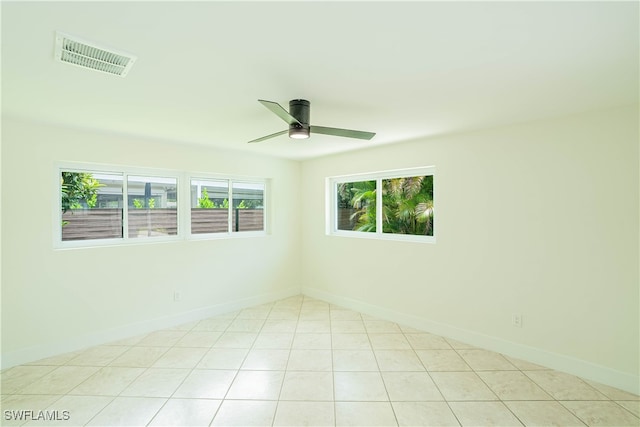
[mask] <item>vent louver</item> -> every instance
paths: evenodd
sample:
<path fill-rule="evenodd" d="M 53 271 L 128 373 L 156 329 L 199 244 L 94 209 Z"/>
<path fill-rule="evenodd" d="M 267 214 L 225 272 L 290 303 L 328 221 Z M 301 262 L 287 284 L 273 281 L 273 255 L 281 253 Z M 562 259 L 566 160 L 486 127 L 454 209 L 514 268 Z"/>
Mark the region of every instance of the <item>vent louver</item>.
<path fill-rule="evenodd" d="M 122 52 L 116 52 L 76 38 L 63 33 L 57 32 L 56 39 L 55 56 L 57 60 L 90 69 L 106 73 L 125 77 L 135 62 L 136 57 L 130 54 Z"/>

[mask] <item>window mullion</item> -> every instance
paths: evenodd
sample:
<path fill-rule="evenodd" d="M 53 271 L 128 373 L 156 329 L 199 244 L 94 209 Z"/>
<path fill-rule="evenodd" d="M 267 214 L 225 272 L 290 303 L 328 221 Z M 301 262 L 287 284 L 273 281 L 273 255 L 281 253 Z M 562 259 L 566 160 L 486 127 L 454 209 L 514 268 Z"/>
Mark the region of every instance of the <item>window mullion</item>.
<path fill-rule="evenodd" d="M 233 185 L 233 181 L 228 179 L 228 232 L 231 233 L 234 231 L 234 217 L 233 212 L 234 214 L 233 205 L 233 191 L 232 189 Z"/>
<path fill-rule="evenodd" d="M 331 182 L 332 188 L 332 192 L 330 196 L 330 200 L 327 202 L 331 204 L 330 213 L 331 211 L 331 223 L 330 225 L 331 229 L 331 233 L 335 233 L 338 229 L 338 204 L 337 200 L 338 194 L 338 188 L 339 182 L 332 180 Z"/>
<path fill-rule="evenodd" d="M 335 183 L 334 181 L 334 192 L 333 199 L 335 220 L 334 221 L 334 231 L 336 231 L 340 230 L 339 212 L 338 199 L 339 185 L 343 184 L 344 183 L 340 181 L 336 181 Z"/>
<path fill-rule="evenodd" d="M 128 173 L 122 173 L 123 181 L 123 185 L 122 189 L 123 193 L 123 215 L 122 224 L 123 230 L 122 234 L 123 236 L 123 240 L 129 240 L 129 235 L 128 218 L 129 214 L 128 209 L 128 201 L 129 197 L 128 192 Z"/>
<path fill-rule="evenodd" d="M 178 186 L 178 212 L 179 236 L 180 234 L 184 240 L 191 234 L 191 182 L 192 177 L 185 173 L 181 175 L 183 183 Z"/>
<path fill-rule="evenodd" d="M 270 189 L 268 187 L 267 182 L 264 182 L 263 189 L 262 198 L 263 196 L 262 203 L 262 217 L 263 231 L 267 232 L 268 226 L 267 228 L 268 220 L 269 220 L 267 215 L 268 213 L 268 209 L 270 193 Z"/>
<path fill-rule="evenodd" d="M 382 234 L 383 222 L 382 218 L 383 214 L 382 209 L 383 209 L 382 196 L 382 178 L 376 178 L 376 234 Z"/>
<path fill-rule="evenodd" d="M 63 219 L 62 206 L 62 173 L 64 169 L 60 167 L 61 168 L 57 168 L 57 173 L 56 177 L 54 181 L 56 192 L 57 201 L 55 211 L 54 230 L 55 236 L 54 245 L 58 245 L 62 240 L 62 223 Z"/>
<path fill-rule="evenodd" d="M 176 185 L 175 189 L 176 193 L 176 236 L 181 239 L 185 237 L 184 233 L 185 229 L 183 222 L 184 222 L 183 215 L 183 210 L 181 205 L 182 201 L 182 195 L 183 175 L 185 174 L 180 174 L 175 177 L 176 181 Z"/>

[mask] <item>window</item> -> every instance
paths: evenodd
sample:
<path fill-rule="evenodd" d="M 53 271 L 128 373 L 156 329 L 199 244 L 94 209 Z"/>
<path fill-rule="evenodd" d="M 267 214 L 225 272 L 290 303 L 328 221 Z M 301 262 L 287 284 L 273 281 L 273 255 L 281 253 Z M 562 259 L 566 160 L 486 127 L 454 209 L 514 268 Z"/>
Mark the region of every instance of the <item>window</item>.
<path fill-rule="evenodd" d="M 265 209 L 266 180 L 217 176 L 191 177 L 185 172 L 170 172 L 147 169 L 102 166 L 96 165 L 86 167 L 68 163 L 57 167 L 56 191 L 59 200 L 54 218 L 56 225 L 54 236 L 54 246 L 61 248 L 174 240 L 185 238 L 214 238 L 219 237 L 264 235 L 266 230 Z"/>
<path fill-rule="evenodd" d="M 329 199 L 327 220 L 328 234 L 357 237 L 369 237 L 386 239 L 435 242 L 434 227 L 434 167 L 381 172 L 343 177 L 329 178 L 327 191 Z"/>
<path fill-rule="evenodd" d="M 233 221 L 232 230 L 236 232 L 247 231 L 264 231 L 264 183 L 234 182 L 232 186 L 233 212 Z"/>
<path fill-rule="evenodd" d="M 265 231 L 264 210 L 264 202 L 265 184 L 261 182 L 249 182 L 229 180 L 198 178 L 191 178 L 191 234 L 201 234 L 258 231 Z"/>
<path fill-rule="evenodd" d="M 178 226 L 177 211 L 177 178 L 139 176 L 129 175 L 127 181 L 128 219 L 128 238 L 144 238 L 177 235 Z"/>
<path fill-rule="evenodd" d="M 86 246 L 91 241 L 90 245 L 119 243 L 145 238 L 160 239 L 175 238 L 178 233 L 178 177 L 174 176 L 131 174 L 125 170 L 117 171 L 99 168 L 93 169 L 59 168 L 59 182 L 58 186 L 60 203 L 59 208 L 60 216 L 56 219 L 60 225 L 60 232 L 55 241 L 64 243 L 60 247 Z"/>
<path fill-rule="evenodd" d="M 61 234 L 62 241 L 105 239 L 123 238 L 123 176 L 119 174 L 114 174 L 86 171 L 68 171 L 61 171 L 61 203 L 62 207 Z"/>
<path fill-rule="evenodd" d="M 413 176 L 381 179 L 383 222 L 383 233 L 429 236 L 433 236 L 433 175 Z"/>
<path fill-rule="evenodd" d="M 200 234 L 228 232 L 229 228 L 229 188 L 228 181 L 217 180 L 191 179 L 191 234 Z"/>
<path fill-rule="evenodd" d="M 372 232 L 376 231 L 376 180 L 370 180 L 368 181 L 346 182 L 341 182 L 337 184 L 337 220 L 336 225 L 337 230 L 342 230 Z"/>

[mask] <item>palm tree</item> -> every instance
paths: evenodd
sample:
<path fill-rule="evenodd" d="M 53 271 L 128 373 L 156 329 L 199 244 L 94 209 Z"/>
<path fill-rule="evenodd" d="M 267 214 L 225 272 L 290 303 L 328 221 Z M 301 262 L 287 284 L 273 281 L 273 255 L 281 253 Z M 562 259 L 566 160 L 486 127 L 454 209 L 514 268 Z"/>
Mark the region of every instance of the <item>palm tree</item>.
<path fill-rule="evenodd" d="M 376 181 L 365 181 L 349 183 L 341 183 L 338 187 L 339 208 L 345 208 L 349 207 L 356 210 L 350 216 L 350 221 L 353 225 L 353 231 L 371 232 L 375 232 L 376 228 Z"/>
<path fill-rule="evenodd" d="M 414 177 L 395 178 L 382 180 L 383 232 L 387 233 L 421 235 L 433 235 L 433 213 L 434 209 L 433 198 L 433 176 L 418 176 Z"/>
<path fill-rule="evenodd" d="M 384 233 L 419 235 L 433 236 L 434 211 L 433 192 L 433 175 L 423 176 L 382 179 L 382 220 Z M 338 186 L 338 201 L 340 209 L 355 209 L 350 218 L 354 231 L 376 232 L 376 197 L 378 193 L 375 180 L 358 182 L 342 183 Z"/>

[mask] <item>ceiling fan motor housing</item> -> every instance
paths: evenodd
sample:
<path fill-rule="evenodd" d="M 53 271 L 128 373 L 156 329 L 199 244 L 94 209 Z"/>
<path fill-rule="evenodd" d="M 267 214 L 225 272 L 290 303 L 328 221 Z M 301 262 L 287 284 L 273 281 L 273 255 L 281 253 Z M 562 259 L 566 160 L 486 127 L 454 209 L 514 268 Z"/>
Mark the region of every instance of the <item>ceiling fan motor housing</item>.
<path fill-rule="evenodd" d="M 294 99 L 289 102 L 289 114 L 299 121 L 301 124 L 294 123 L 289 126 L 289 136 L 292 138 L 309 138 L 310 109 L 310 102 L 302 99 Z"/>

